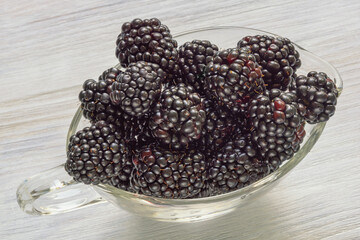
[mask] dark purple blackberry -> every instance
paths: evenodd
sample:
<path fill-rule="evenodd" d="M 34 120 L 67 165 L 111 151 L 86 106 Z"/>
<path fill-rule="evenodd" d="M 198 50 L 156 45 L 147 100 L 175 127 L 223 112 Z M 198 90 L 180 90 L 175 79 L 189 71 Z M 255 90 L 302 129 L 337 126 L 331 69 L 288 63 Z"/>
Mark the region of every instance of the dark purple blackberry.
<path fill-rule="evenodd" d="M 205 67 L 208 63 L 212 61 L 215 54 L 218 50 L 217 46 L 206 40 L 194 40 L 191 42 L 187 42 L 179 47 L 179 62 L 180 74 L 182 81 L 189 85 L 193 86 L 196 91 L 201 92 L 204 90 L 205 83 L 204 80 L 204 73 Z"/>
<path fill-rule="evenodd" d="M 83 110 L 83 114 L 86 119 L 89 119 L 92 124 L 98 121 L 104 121 L 116 125 L 123 134 L 124 139 L 127 141 L 132 141 L 141 133 L 145 126 L 147 121 L 145 116 L 139 118 L 131 116 L 126 113 L 121 109 L 113 104 L 112 103 L 110 97 L 111 87 L 118 75 L 123 74 L 118 68 L 111 68 L 103 72 L 103 74 L 99 76 L 99 80 L 97 81 L 90 79 L 85 81 L 83 85 L 83 90 L 79 93 L 79 98 L 81 102 L 81 107 Z"/>
<path fill-rule="evenodd" d="M 177 43 L 171 36 L 170 31 L 166 25 L 162 25 L 160 21 L 156 18 L 140 20 L 138 17 L 130 22 L 125 22 L 122 26 L 122 31 L 119 35 L 116 42 L 117 47 L 116 50 L 116 56 L 119 60 L 122 66 L 126 67 L 131 63 L 139 61 L 153 62 L 159 65 L 163 69 L 168 72 L 173 72 L 177 67 L 176 62 L 178 58 Z"/>
<path fill-rule="evenodd" d="M 133 162 L 136 168 L 133 173 L 132 187 L 140 193 L 151 196 L 169 198 L 189 198 L 194 196 L 199 193 L 204 186 L 204 183 L 207 178 L 207 163 L 203 154 L 193 151 L 186 153 L 168 151 L 151 145 L 140 150 L 133 158 Z"/>
<path fill-rule="evenodd" d="M 233 139 L 225 144 L 225 146 L 210 160 L 208 174 L 209 172 L 209 179 L 205 189 L 202 193 L 202 196 L 211 195 L 216 195 L 229 192 L 244 187 L 264 177 L 269 173 L 269 169 L 266 163 L 262 161 L 261 156 L 257 155 L 256 149 L 251 143 L 249 134 L 241 135 L 243 134 L 235 134 Z"/>
<path fill-rule="evenodd" d="M 154 103 L 159 98 L 163 81 L 165 77 L 165 72 L 157 64 L 140 61 L 138 62 L 129 64 L 125 72 L 121 72 L 117 77 L 116 81 L 112 84 L 111 89 L 110 98 L 112 103 L 117 106 L 118 105 L 126 113 L 132 116 L 140 117 L 149 112 L 150 109 Z"/>
<path fill-rule="evenodd" d="M 196 148 L 202 150 L 205 154 L 207 156 L 211 155 L 216 152 L 230 139 L 234 132 L 237 128 L 237 120 L 230 111 L 226 108 L 217 105 L 210 100 L 206 99 L 203 103 L 206 114 L 206 120 L 202 129 L 202 136 L 198 143 L 199 146 Z"/>
<path fill-rule="evenodd" d="M 256 94 L 261 94 L 265 88 L 262 78 L 261 67 L 256 63 L 254 55 L 243 52 L 238 49 L 230 49 L 226 50 L 218 51 L 212 62 L 207 65 L 205 70 L 206 74 L 205 83 L 206 81 L 206 90 L 219 105 L 224 105 L 235 114 L 244 112 L 248 102 L 251 97 Z"/>
<path fill-rule="evenodd" d="M 134 169 L 134 166 L 132 162 L 132 159 L 129 158 L 127 161 L 123 162 L 123 164 L 120 173 L 116 176 L 110 178 L 108 182 L 108 184 L 117 188 L 128 191 L 132 192 L 136 192 L 135 191 L 131 186 L 130 184 L 131 180 L 131 175 Z"/>
<path fill-rule="evenodd" d="M 198 140 L 201 136 L 202 128 L 206 119 L 206 114 L 203 108 L 202 100 L 198 93 L 193 92 L 193 88 L 182 83 L 181 84 L 168 88 L 162 93 L 159 101 L 156 105 L 149 120 L 149 126 L 153 135 L 158 141 L 162 145 L 170 149 L 176 150 L 189 148 L 190 141 Z"/>
<path fill-rule="evenodd" d="M 298 102 L 304 106 L 306 110 L 305 114 L 305 118 L 308 123 L 313 124 L 326 121 L 335 114 L 335 107 L 337 102 L 338 92 L 333 80 L 330 79 L 325 73 L 312 71 L 313 72 L 309 72 L 307 76 L 301 75 L 296 78 L 291 87 L 291 91 L 295 92 L 298 98 Z"/>
<path fill-rule="evenodd" d="M 67 152 L 67 160 L 65 164 L 65 169 L 76 181 L 85 183 L 86 184 L 97 184 L 101 182 L 107 182 L 109 178 L 116 176 L 120 174 L 126 161 L 129 161 L 129 152 L 122 135 L 113 124 L 108 124 L 104 121 L 100 121 L 79 131 L 75 135 L 71 136 Z"/>
<path fill-rule="evenodd" d="M 117 124 L 117 119 L 123 115 L 121 111 L 111 104 L 109 92 L 109 87 L 116 81 L 116 77 L 120 74 L 120 70 L 116 68 L 111 68 L 103 72 L 103 74 L 99 76 L 99 80 L 97 81 L 90 79 L 85 81 L 83 85 L 83 90 L 79 94 L 79 99 L 81 102 L 81 107 L 83 110 L 83 116 L 88 119 L 93 123 L 97 121 L 104 120 L 110 123 Z"/>
<path fill-rule="evenodd" d="M 289 39 L 280 37 L 276 37 L 265 35 L 257 35 L 255 36 L 247 36 L 240 40 L 237 45 L 240 48 L 247 47 L 252 54 L 256 57 L 256 61 L 262 66 L 262 72 L 264 81 L 267 89 L 278 88 L 284 90 L 286 90 L 293 75 L 301 65 L 301 62 L 299 58 L 299 53 Z"/>
<path fill-rule="evenodd" d="M 250 102 L 247 114 L 251 127 L 252 140 L 257 146 L 264 160 L 269 162 L 273 170 L 278 168 L 281 163 L 293 156 L 294 152 L 298 150 L 297 146 L 293 146 L 293 143 L 296 139 L 296 132 L 303 120 L 301 116 L 298 112 L 298 107 L 296 95 L 290 92 L 284 92 L 278 89 L 272 89 L 265 95 L 259 95 Z"/>

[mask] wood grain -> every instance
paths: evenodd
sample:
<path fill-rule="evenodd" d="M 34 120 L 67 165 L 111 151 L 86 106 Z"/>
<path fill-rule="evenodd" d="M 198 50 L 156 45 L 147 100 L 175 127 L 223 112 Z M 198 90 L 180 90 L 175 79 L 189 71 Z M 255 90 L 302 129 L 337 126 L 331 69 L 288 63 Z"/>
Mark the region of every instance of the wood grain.
<path fill-rule="evenodd" d="M 0 9 L 0 79 L 1 83 L 0 106 L 0 179 L 2 186 L 0 192 L 0 239 L 249 239 L 360 239 L 360 152 L 359 148 L 360 122 L 360 79 L 360 2 L 355 0 L 343 1 L 267 1 L 263 0 L 251 1 L 179 1 L 142 0 L 138 1 L 50 1 L 40 0 L 16 1 L 4 0 Z M 242 209 L 218 219 L 194 224 L 160 223 L 134 216 L 122 210 L 115 211 L 111 205 L 104 204 L 73 212 L 54 216 L 36 217 L 27 215 L 20 210 L 16 201 L 16 189 L 22 180 L 65 161 L 65 138 L 69 124 L 79 104 L 77 98 L 82 82 L 88 78 L 95 78 L 117 62 L 114 53 L 115 40 L 123 22 L 136 18 L 156 17 L 169 26 L 173 33 L 206 26 L 223 25 L 232 25 L 258 28 L 285 36 L 333 64 L 339 71 L 344 81 L 344 91 L 339 100 L 336 114 L 329 122 L 319 141 L 308 156 L 281 182 L 265 196 Z"/>

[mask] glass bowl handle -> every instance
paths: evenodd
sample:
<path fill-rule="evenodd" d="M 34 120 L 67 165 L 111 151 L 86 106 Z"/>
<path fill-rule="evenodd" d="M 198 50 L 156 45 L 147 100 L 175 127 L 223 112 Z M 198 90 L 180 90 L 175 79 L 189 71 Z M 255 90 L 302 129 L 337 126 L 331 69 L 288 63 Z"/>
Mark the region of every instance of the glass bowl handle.
<path fill-rule="evenodd" d="M 24 181 L 17 189 L 17 200 L 20 207 L 26 213 L 33 215 L 46 215 L 62 213 L 71 211 L 96 204 L 106 202 L 91 186 L 75 182 L 64 170 L 64 164 L 40 173 Z"/>

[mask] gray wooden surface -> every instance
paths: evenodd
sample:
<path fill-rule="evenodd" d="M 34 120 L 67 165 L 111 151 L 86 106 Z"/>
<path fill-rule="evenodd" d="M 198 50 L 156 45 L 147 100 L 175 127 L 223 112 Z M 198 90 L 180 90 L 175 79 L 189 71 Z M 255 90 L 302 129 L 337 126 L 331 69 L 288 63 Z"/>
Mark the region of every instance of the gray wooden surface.
<path fill-rule="evenodd" d="M 0 239 L 311 239 L 360 239 L 360 96 L 360 2 L 355 0 L 343 1 L 267 1 L 263 0 L 251 1 L 163 1 L 159 0 L 127 1 L 92 1 L 2 0 L 0 8 L 0 218 Z M 233 25 L 257 28 L 283 35 L 330 62 L 338 69 L 344 80 L 344 91 L 339 100 L 336 114 L 329 122 L 319 141 L 308 156 L 279 184 L 262 198 L 242 209 L 216 220 L 192 224 L 160 223 L 134 216 L 122 210 L 115 211 L 111 205 L 104 204 L 60 215 L 37 217 L 27 215 L 18 208 L 15 195 L 16 189 L 23 179 L 59 164 L 65 161 L 65 138 L 69 124 L 79 104 L 77 96 L 83 81 L 88 78 L 96 78 L 101 72 L 117 63 L 114 54 L 115 39 L 124 21 L 128 21 L 136 17 L 157 17 L 170 27 L 173 33 L 200 27 L 216 25 Z"/>

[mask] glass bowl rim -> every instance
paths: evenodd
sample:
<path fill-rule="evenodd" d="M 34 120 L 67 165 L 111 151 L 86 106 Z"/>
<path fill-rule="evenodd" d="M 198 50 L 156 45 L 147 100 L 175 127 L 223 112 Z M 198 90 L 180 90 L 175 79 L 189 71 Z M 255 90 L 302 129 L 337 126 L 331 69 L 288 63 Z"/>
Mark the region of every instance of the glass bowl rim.
<path fill-rule="evenodd" d="M 137 198 L 151 202 L 163 203 L 175 205 L 181 205 L 205 203 L 233 198 L 234 197 L 253 193 L 252 190 L 257 190 L 269 183 L 273 182 L 280 177 L 286 174 L 298 164 L 309 152 L 320 136 L 326 124 L 326 122 L 314 124 L 309 138 L 301 148 L 303 148 L 307 142 L 309 142 L 310 138 L 314 137 L 314 142 L 304 157 L 301 157 L 295 161 L 291 158 L 282 163 L 278 169 L 268 175 L 249 185 L 233 191 L 213 196 L 197 198 L 179 199 L 164 198 L 149 196 L 139 193 L 135 193 L 120 189 L 107 184 L 91 185 L 91 186 L 107 192 L 116 192 L 123 197 L 132 198 Z M 225 30 L 234 29 L 254 31 L 265 34 L 280 37 L 280 35 L 254 28 L 235 26 L 210 26 L 181 32 L 177 34 L 173 34 L 173 38 L 179 37 L 193 33 L 204 32 L 202 31 Z M 333 65 L 316 55 L 293 42 L 292 42 L 297 48 L 310 54 L 318 61 L 327 65 L 335 74 L 334 80 L 337 88 L 339 91 L 339 97 L 343 87 L 343 81 L 337 69 Z M 67 137 L 67 147 L 70 136 L 74 134 L 82 117 L 82 110 L 80 105 L 72 120 Z M 315 135 L 314 131 L 319 131 L 318 136 L 314 136 Z M 120 68 L 119 63 L 114 67 Z"/>

